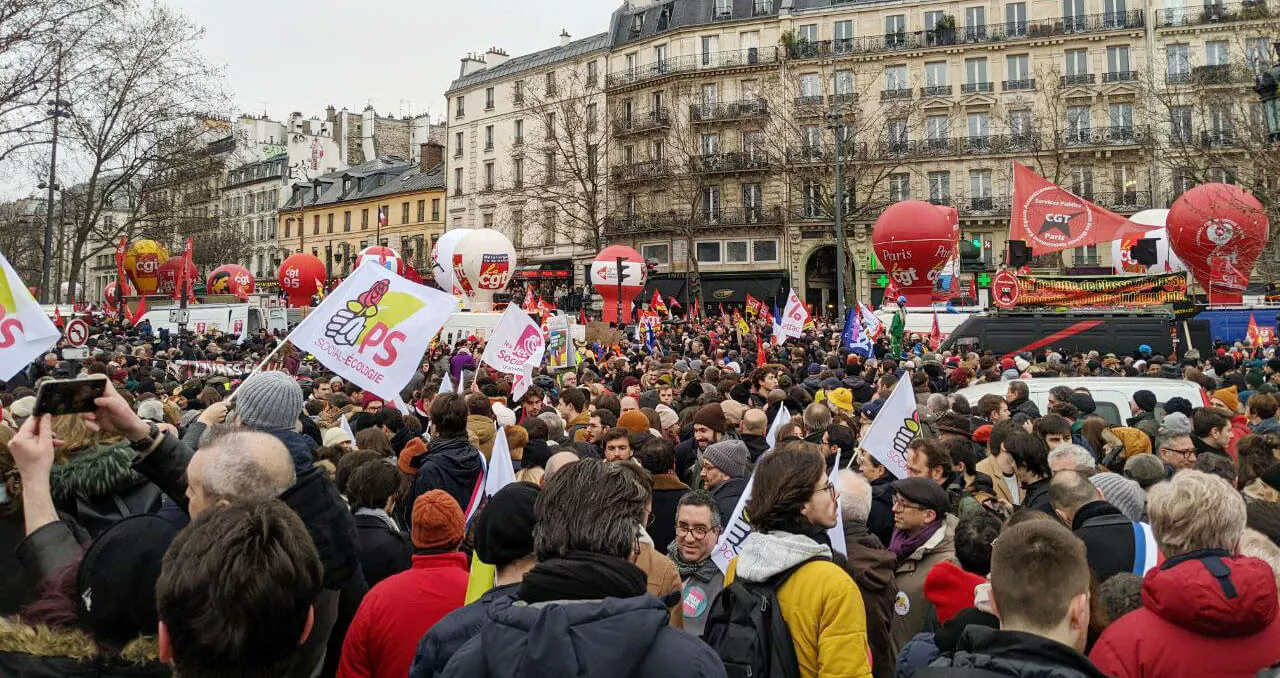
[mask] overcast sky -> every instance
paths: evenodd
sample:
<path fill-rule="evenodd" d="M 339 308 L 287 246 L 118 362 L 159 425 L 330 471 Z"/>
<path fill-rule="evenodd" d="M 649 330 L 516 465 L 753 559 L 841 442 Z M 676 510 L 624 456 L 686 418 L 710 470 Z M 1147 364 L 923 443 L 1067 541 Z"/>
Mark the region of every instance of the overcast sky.
<path fill-rule="evenodd" d="M 202 50 L 213 63 L 225 65 L 228 85 L 243 113 L 267 114 L 282 121 L 292 110 L 321 117 L 327 105 L 358 111 L 371 103 L 378 112 L 397 115 L 430 111 L 435 117 L 445 112 L 444 92 L 459 72 L 459 59 L 468 52 L 483 52 L 494 45 L 514 56 L 557 45 L 563 28 L 575 39 L 606 31 L 610 13 L 621 3 L 562 0 L 546 3 L 499 0 L 307 0 L 298 3 L 281 0 L 168 0 L 207 30 Z"/>

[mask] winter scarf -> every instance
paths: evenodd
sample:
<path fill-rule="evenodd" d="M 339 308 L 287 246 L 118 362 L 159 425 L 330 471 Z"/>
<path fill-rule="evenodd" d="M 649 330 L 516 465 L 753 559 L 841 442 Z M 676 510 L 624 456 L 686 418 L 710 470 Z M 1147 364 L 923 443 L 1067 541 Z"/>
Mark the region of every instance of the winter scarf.
<path fill-rule="evenodd" d="M 626 598 L 644 595 L 647 590 L 647 578 L 644 572 L 627 560 L 611 556 L 577 551 L 573 551 L 560 558 L 556 558 L 540 563 L 525 575 L 521 584 L 519 596 L 522 601 L 532 603 L 565 600 L 597 600 L 611 597 Z"/>
<path fill-rule="evenodd" d="M 690 562 L 684 559 L 680 551 L 678 544 L 678 540 L 673 540 L 668 546 L 666 554 L 676 566 L 682 580 L 692 575 L 698 571 L 706 561 L 694 562 Z"/>
<path fill-rule="evenodd" d="M 897 556 L 899 563 L 906 559 L 919 548 L 925 544 L 943 525 L 943 520 L 939 519 L 927 525 L 914 535 L 909 534 L 902 530 L 894 528 L 888 549 Z"/>

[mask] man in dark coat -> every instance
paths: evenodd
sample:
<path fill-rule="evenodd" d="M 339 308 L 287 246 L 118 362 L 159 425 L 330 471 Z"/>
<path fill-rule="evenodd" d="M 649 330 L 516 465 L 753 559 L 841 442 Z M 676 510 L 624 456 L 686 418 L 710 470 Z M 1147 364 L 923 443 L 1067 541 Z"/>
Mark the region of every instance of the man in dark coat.
<path fill-rule="evenodd" d="M 749 453 L 745 444 L 739 439 L 725 439 L 708 446 L 702 454 L 702 468 L 700 472 L 703 487 L 710 490 L 722 517 L 726 523 L 731 520 L 735 509 L 746 487 L 750 470 Z"/>
<path fill-rule="evenodd" d="M 403 533 L 387 511 L 389 500 L 399 488 L 401 475 L 399 469 L 375 458 L 362 464 L 352 471 L 346 485 L 347 495 L 357 528 L 360 545 L 360 558 L 365 577 L 370 588 L 388 577 L 409 569 L 412 564 L 413 548 L 407 535 Z"/>
<path fill-rule="evenodd" d="M 681 498 L 691 490 L 687 485 L 680 481 L 675 472 L 675 455 L 673 446 L 668 440 L 654 438 L 643 443 L 635 457 L 645 470 L 652 474 L 653 480 L 652 503 L 652 519 L 646 529 L 656 549 L 660 552 L 666 552 L 668 545 L 676 538 L 675 529 L 677 508 Z"/>
<path fill-rule="evenodd" d="M 1027 384 L 1020 380 L 1014 380 L 1009 382 L 1006 395 L 1010 416 L 1022 412 L 1032 419 L 1040 418 L 1041 414 L 1036 404 L 1029 399 L 1029 390 Z"/>
<path fill-rule="evenodd" d="M 496 566 L 495 586 L 474 602 L 450 613 L 438 622 L 422 637 L 409 672 L 410 678 L 432 678 L 442 671 L 456 652 L 488 623 L 488 612 L 495 603 L 515 601 L 523 575 L 536 564 L 533 552 L 534 505 L 540 492 L 538 487 L 530 483 L 514 483 L 505 487 L 490 498 L 476 519 L 474 535 L 477 556 L 484 562 Z"/>
<path fill-rule="evenodd" d="M 894 575 L 896 556 L 886 549 L 878 537 L 868 531 L 866 521 L 872 506 L 872 487 L 861 475 L 846 469 L 839 474 L 840 503 L 847 554 L 846 568 L 853 577 L 862 595 L 867 619 L 867 638 L 873 660 L 873 675 L 877 678 L 892 678 L 898 649 L 893 642 L 890 622 L 894 615 L 894 604 L 898 590 Z"/>
<path fill-rule="evenodd" d="M 483 456 L 468 440 L 467 423 L 469 413 L 465 398 L 457 394 L 442 394 L 432 400 L 430 420 L 434 435 L 428 445 L 427 453 L 420 457 L 421 461 L 409 495 L 403 504 L 411 506 L 418 496 L 433 489 L 440 489 L 451 495 L 466 514 L 482 476 Z"/>
<path fill-rule="evenodd" d="M 1148 527 L 1137 525 L 1128 519 L 1118 508 L 1102 499 L 1095 485 L 1080 472 L 1068 470 L 1056 473 L 1051 480 L 1049 496 L 1056 514 L 1085 544 L 1088 563 L 1098 582 L 1102 582 L 1121 572 L 1132 572 L 1141 575 L 1156 561 L 1153 539 L 1149 545 L 1144 537 L 1142 546 L 1143 563 L 1135 562 L 1139 555 L 1138 543 L 1135 534 L 1147 534 Z"/>

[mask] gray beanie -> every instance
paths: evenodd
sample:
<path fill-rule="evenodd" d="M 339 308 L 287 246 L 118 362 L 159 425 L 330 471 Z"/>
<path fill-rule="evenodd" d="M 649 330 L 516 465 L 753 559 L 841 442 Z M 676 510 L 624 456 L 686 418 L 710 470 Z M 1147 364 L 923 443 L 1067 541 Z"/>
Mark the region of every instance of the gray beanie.
<path fill-rule="evenodd" d="M 743 441 L 736 439 L 727 439 L 709 445 L 703 453 L 703 459 L 732 478 L 741 478 L 747 475 L 750 457 L 748 448 Z"/>
<path fill-rule="evenodd" d="M 157 423 L 161 423 L 165 421 L 165 415 L 162 403 L 158 400 L 153 398 L 144 401 L 139 404 L 137 408 L 137 413 L 139 418 Z"/>
<path fill-rule="evenodd" d="M 1106 501 L 1120 510 L 1130 521 L 1141 522 L 1145 513 L 1145 493 L 1139 484 L 1135 481 L 1116 473 L 1105 472 L 1093 475 L 1090 479 L 1103 496 Z"/>
<path fill-rule="evenodd" d="M 302 412 L 303 398 L 301 389 L 293 378 L 286 373 L 278 371 L 266 371 L 253 374 L 244 381 L 235 393 L 235 407 L 243 424 L 249 427 L 265 430 L 284 430 L 293 428 Z"/>

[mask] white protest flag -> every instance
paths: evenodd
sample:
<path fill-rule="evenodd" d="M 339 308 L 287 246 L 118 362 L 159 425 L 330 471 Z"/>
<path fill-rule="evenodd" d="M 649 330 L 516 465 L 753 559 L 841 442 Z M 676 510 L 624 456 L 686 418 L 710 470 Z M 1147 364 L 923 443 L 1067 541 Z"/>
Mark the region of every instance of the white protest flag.
<path fill-rule="evenodd" d="M 366 390 L 385 397 L 399 393 L 410 381 L 429 345 L 456 307 L 456 299 L 444 292 L 408 281 L 378 264 L 376 259 L 370 258 L 361 265 L 297 326 L 287 339 L 304 352 L 312 354 L 331 371 Z"/>
<path fill-rule="evenodd" d="M 354 448 L 355 435 L 350 426 L 347 416 L 345 414 L 341 416 L 339 423 L 340 429 L 349 436 L 352 442 L 352 447 Z"/>
<path fill-rule="evenodd" d="M 884 331 L 884 324 L 866 304 L 858 302 L 859 316 L 862 323 L 865 334 L 874 341 L 880 337 Z"/>
<path fill-rule="evenodd" d="M 60 335 L 59 331 L 44 313 L 6 257 L 0 254 L 3 275 L 0 279 L 0 379 L 8 380 L 55 345 Z"/>
<path fill-rule="evenodd" d="M 833 551 L 847 557 L 847 549 L 843 527 L 843 520 L 839 500 L 837 500 L 835 525 L 827 531 L 828 539 Z M 838 478 L 841 468 L 840 452 L 837 452 L 834 464 L 828 478 L 828 482 L 834 487 L 838 485 Z"/>
<path fill-rule="evenodd" d="M 498 428 L 488 465 L 488 469 L 485 479 L 484 493 L 486 497 L 492 496 L 507 485 L 516 482 L 513 463 L 508 442 L 505 433 L 505 426 Z"/>
<path fill-rule="evenodd" d="M 512 385 L 512 397 L 515 402 L 519 402 L 527 391 L 532 383 L 532 372 L 533 368 L 531 365 L 526 367 L 524 372 L 514 375 Z"/>
<path fill-rule="evenodd" d="M 808 313 L 799 297 L 793 289 L 791 289 L 781 317 L 778 321 L 781 329 L 782 342 L 789 338 L 797 338 L 803 335 L 803 329 L 809 318 Z"/>
<path fill-rule="evenodd" d="M 791 418 L 789 411 L 784 403 L 780 403 L 778 412 L 775 416 L 773 421 L 765 437 L 770 450 L 775 447 L 778 434 L 783 425 L 789 422 Z"/>
<path fill-rule="evenodd" d="M 875 418 L 860 446 L 864 450 L 869 453 L 898 479 L 907 477 L 905 455 L 908 445 L 920 432 L 915 395 L 909 379 L 903 378 L 898 384 Z"/>
<path fill-rule="evenodd" d="M 754 471 L 738 501 L 733 512 L 731 519 L 724 523 L 724 528 L 717 543 L 712 552 L 711 557 L 722 573 L 726 573 L 731 560 L 737 556 L 746 538 L 753 530 L 743 517 L 746 503 L 749 499 L 753 490 L 754 476 Z"/>
<path fill-rule="evenodd" d="M 508 306 L 490 336 L 482 357 L 482 362 L 487 363 L 498 371 L 506 374 L 531 376 L 531 369 L 540 364 L 544 355 L 546 344 L 540 325 L 515 304 Z"/>
<path fill-rule="evenodd" d="M 450 376 L 449 371 L 446 369 L 442 377 L 441 383 L 437 392 L 441 394 L 447 393 L 451 393 L 455 391 L 455 387 L 452 383 Z"/>

